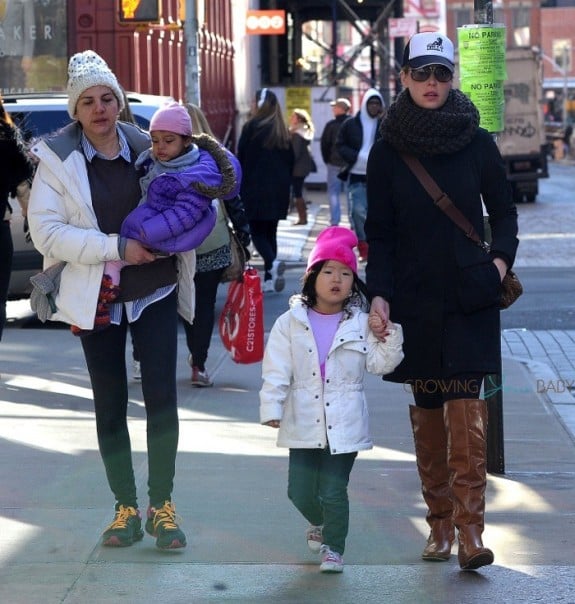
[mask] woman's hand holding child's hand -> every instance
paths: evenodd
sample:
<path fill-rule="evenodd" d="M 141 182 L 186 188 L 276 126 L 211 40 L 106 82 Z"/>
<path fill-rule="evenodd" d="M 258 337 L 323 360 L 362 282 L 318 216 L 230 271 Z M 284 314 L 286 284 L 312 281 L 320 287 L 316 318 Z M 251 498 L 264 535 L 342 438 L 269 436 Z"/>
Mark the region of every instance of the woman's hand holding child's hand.
<path fill-rule="evenodd" d="M 389 311 L 389 305 L 386 300 L 378 296 L 377 296 L 372 299 L 371 308 L 369 314 L 368 323 L 369 327 L 375 336 L 381 341 L 385 341 L 386 337 L 390 334 L 390 328 L 388 323 Z"/>

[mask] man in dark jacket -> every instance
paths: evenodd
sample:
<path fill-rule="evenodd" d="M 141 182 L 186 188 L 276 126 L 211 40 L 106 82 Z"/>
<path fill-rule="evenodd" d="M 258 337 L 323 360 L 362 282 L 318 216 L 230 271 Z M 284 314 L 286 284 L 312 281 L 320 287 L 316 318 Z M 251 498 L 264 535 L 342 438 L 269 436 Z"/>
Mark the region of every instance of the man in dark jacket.
<path fill-rule="evenodd" d="M 364 227 L 367 211 L 366 175 L 367 161 L 370 149 L 378 137 L 379 127 L 385 111 L 385 104 L 381 95 L 376 89 L 371 88 L 367 90 L 363 97 L 360 110 L 354 117 L 347 120 L 343 123 L 338 133 L 336 145 L 338 151 L 348 166 L 347 190 L 348 208 L 350 223 L 358 238 L 358 247 L 361 260 L 367 261 L 368 249 Z"/>
<path fill-rule="evenodd" d="M 342 124 L 349 116 L 349 112 L 351 108 L 351 104 L 349 100 L 345 98 L 339 98 L 331 102 L 332 110 L 334 118 L 326 123 L 320 139 L 320 145 L 322 157 L 327 169 L 327 190 L 330 208 L 330 226 L 336 226 L 340 224 L 341 214 L 340 194 L 343 189 L 343 183 L 338 177 L 338 173 L 347 164 L 337 150 L 336 143 L 338 133 Z"/>

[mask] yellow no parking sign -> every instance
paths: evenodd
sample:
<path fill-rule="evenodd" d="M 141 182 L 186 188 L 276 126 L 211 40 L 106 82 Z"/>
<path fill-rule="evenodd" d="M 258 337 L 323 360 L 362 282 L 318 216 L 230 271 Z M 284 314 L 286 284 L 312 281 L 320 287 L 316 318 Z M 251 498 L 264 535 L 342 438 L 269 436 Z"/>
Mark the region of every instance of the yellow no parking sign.
<path fill-rule="evenodd" d="M 505 58 L 506 38 L 506 31 L 505 26 L 498 24 L 486 25 L 480 24 L 462 26 L 458 31 L 460 89 L 471 99 L 478 109 L 480 114 L 480 126 L 492 133 L 504 131 L 504 111 L 505 107 L 504 88 L 504 82 L 507 78 Z"/>

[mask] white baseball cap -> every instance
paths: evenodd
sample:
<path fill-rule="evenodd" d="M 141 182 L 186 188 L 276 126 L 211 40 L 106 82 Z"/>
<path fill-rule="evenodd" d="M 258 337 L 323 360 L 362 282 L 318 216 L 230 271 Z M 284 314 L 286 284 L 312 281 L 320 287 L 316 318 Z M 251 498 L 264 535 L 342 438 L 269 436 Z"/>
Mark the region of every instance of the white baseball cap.
<path fill-rule="evenodd" d="M 330 102 L 331 107 L 336 106 L 337 106 L 345 110 L 345 111 L 349 111 L 351 109 L 351 105 L 350 101 L 346 98 L 342 97 L 340 97 Z"/>
<path fill-rule="evenodd" d="M 411 37 L 405 48 L 403 59 L 403 67 L 409 66 L 416 69 L 431 65 L 440 64 L 454 71 L 454 49 L 453 44 L 450 39 L 443 35 L 436 32 L 426 32 L 417 34 Z"/>

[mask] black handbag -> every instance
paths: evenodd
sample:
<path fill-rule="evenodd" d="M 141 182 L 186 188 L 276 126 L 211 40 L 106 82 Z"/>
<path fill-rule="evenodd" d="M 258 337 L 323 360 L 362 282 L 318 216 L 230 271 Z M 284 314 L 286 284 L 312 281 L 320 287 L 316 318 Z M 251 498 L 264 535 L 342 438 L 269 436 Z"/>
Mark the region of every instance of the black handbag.
<path fill-rule="evenodd" d="M 246 251 L 242 245 L 234 229 L 232 228 L 230 219 L 223 200 L 219 202 L 221 210 L 225 217 L 230 239 L 231 262 L 224 270 L 221 277 L 220 282 L 224 283 L 234 281 L 242 281 L 244 271 L 248 260 Z"/>
<path fill-rule="evenodd" d="M 470 222 L 453 203 L 446 193 L 442 191 L 435 181 L 417 158 L 402 152 L 401 157 L 434 201 L 435 205 L 447 215 L 465 234 L 471 240 L 483 250 L 489 253 L 490 245 L 481 239 Z M 499 305 L 501 309 L 505 309 L 512 305 L 523 293 L 523 287 L 517 275 L 509 268 L 501 283 L 501 291 Z"/>
<path fill-rule="evenodd" d="M 237 236 L 233 229 L 228 226 L 228 229 L 230 238 L 231 262 L 224 270 L 221 277 L 220 282 L 241 281 L 247 260 L 246 253 Z"/>

